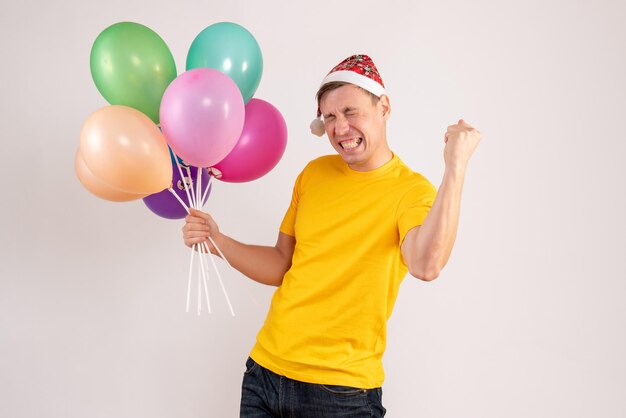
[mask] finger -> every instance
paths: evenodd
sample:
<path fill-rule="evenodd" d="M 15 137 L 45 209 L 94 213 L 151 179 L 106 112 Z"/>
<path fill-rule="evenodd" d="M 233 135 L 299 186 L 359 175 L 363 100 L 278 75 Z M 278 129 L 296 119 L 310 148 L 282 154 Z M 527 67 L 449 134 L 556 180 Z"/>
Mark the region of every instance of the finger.
<path fill-rule="evenodd" d="M 476 129 L 468 123 L 463 119 L 460 119 L 459 121 L 459 125 L 464 127 L 471 131 Z"/>
<path fill-rule="evenodd" d="M 211 219 L 211 216 L 208 214 L 202 211 L 192 208 L 190 208 L 190 212 L 189 215 L 196 217 L 202 218 L 208 221 L 209 220 Z"/>
<path fill-rule="evenodd" d="M 185 239 L 200 238 L 207 238 L 210 234 L 206 231 L 185 231 L 183 235 Z"/>
<path fill-rule="evenodd" d="M 209 231 L 210 229 L 210 225 L 201 220 L 200 222 L 189 222 L 184 224 L 183 227 L 183 231 L 188 230 L 194 230 Z"/>
<path fill-rule="evenodd" d="M 459 124 L 456 124 L 448 126 L 447 131 L 450 132 L 460 132 L 466 130 L 467 130 L 468 125 L 467 124 L 463 125 Z"/>
<path fill-rule="evenodd" d="M 187 245 L 191 244 L 195 244 L 205 242 L 209 241 L 207 237 L 184 237 L 184 243 Z"/>
<path fill-rule="evenodd" d="M 185 235 L 185 233 L 193 231 L 202 232 L 206 235 L 210 235 L 211 229 L 208 225 L 204 224 L 186 224 L 182 229 L 182 231 Z"/>
<path fill-rule="evenodd" d="M 188 215 L 185 217 L 185 221 L 186 223 L 203 224 L 207 224 L 207 221 L 203 218 L 198 217 L 190 215 Z"/>
<path fill-rule="evenodd" d="M 185 239 L 185 245 L 188 245 L 186 246 L 191 247 L 196 244 L 200 244 L 203 242 L 207 241 L 207 239 L 205 238 L 188 238 L 190 239 Z"/>

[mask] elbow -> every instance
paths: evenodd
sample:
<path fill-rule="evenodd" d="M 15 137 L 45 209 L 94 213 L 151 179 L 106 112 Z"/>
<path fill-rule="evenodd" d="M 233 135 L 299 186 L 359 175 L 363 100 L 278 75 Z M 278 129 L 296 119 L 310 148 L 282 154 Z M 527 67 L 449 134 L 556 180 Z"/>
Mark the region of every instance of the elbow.
<path fill-rule="evenodd" d="M 439 276 L 439 271 L 433 270 L 429 271 L 418 271 L 414 272 L 412 271 L 409 273 L 416 278 L 423 281 L 429 282 L 434 280 L 438 278 Z"/>
<path fill-rule="evenodd" d="M 428 251 L 424 251 L 414 254 L 410 254 L 407 258 L 407 264 L 409 272 L 412 276 L 420 280 L 428 282 L 432 281 L 438 278 L 447 261 L 447 255 L 437 247 Z"/>
<path fill-rule="evenodd" d="M 420 280 L 428 282 L 432 281 L 438 278 L 441 271 L 440 267 L 434 265 L 428 266 L 420 265 L 422 266 L 412 266 L 412 268 L 409 268 L 409 273 L 414 277 Z"/>

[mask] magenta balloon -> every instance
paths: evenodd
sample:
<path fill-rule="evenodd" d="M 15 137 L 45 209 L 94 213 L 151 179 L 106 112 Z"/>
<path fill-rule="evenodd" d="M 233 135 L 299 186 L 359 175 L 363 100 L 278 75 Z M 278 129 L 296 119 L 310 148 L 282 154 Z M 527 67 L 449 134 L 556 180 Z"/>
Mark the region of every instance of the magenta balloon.
<path fill-rule="evenodd" d="M 245 113 L 243 98 L 237 85 L 226 75 L 217 70 L 206 68 L 188 70 L 176 78 L 168 87 L 163 96 L 160 107 L 160 125 L 168 143 L 175 153 L 192 166 L 201 167 L 210 167 L 223 159 L 235 146 L 243 128 Z"/>
<path fill-rule="evenodd" d="M 251 99 L 245 107 L 245 121 L 242 133 L 237 143 L 231 152 L 220 162 L 214 167 L 221 172 L 220 180 L 228 182 L 245 182 L 257 179 L 266 174 L 275 167 L 284 153 L 287 141 L 287 126 L 280 112 L 271 103 L 258 99 Z"/>

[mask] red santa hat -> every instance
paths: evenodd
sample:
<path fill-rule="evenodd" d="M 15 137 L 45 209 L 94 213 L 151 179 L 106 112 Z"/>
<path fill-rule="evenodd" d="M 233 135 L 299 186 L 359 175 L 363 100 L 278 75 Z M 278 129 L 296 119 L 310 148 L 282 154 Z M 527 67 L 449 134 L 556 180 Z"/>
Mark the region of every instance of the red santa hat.
<path fill-rule="evenodd" d="M 370 57 L 362 54 L 350 56 L 333 68 L 321 82 L 320 88 L 324 85 L 333 82 L 344 82 L 352 84 L 362 88 L 378 97 L 385 94 L 385 88 L 383 82 L 377 69 Z M 317 117 L 310 125 L 311 132 L 317 136 L 322 136 L 325 131 L 324 124 L 321 119 L 321 112 L 318 104 Z"/>

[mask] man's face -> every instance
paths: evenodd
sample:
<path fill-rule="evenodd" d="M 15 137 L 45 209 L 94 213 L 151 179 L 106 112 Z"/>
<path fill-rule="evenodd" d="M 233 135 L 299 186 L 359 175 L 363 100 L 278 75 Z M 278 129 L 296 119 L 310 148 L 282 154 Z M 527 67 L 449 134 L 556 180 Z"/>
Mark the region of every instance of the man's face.
<path fill-rule="evenodd" d="M 370 171 L 379 167 L 391 159 L 392 154 L 387 144 L 385 124 L 390 110 L 388 98 L 383 95 L 375 105 L 370 95 L 363 90 L 353 85 L 349 84 L 333 90 L 325 94 L 320 102 L 320 109 L 323 116 L 326 133 L 332 146 L 352 169 L 358 171 Z"/>

